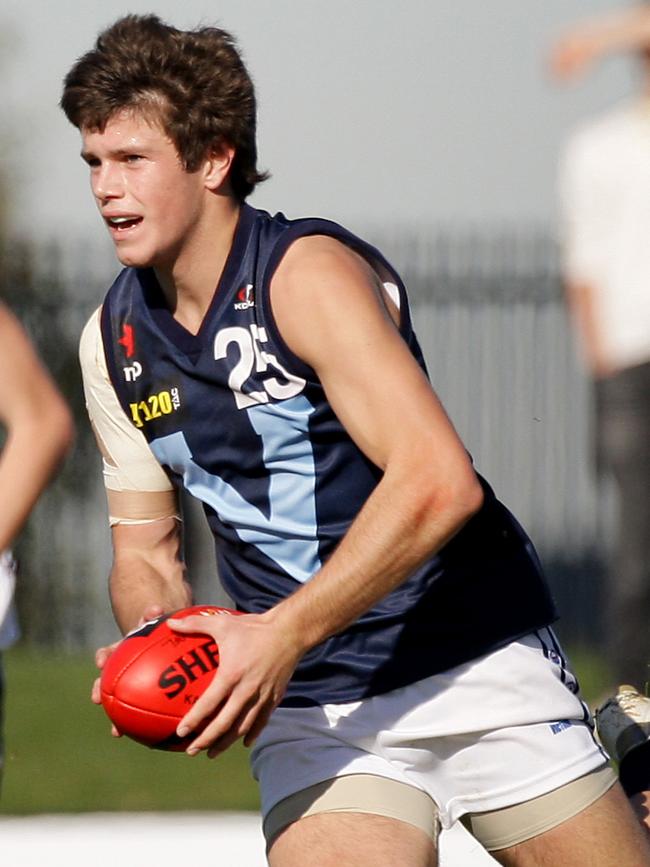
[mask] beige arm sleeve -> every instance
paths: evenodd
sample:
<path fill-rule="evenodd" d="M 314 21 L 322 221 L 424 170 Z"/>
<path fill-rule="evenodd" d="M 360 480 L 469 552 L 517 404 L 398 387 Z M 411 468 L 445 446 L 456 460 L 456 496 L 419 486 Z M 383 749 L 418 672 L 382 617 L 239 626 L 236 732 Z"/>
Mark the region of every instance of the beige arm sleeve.
<path fill-rule="evenodd" d="M 179 518 L 178 503 L 176 493 L 169 479 L 158 463 L 142 433 L 130 421 L 122 409 L 109 377 L 102 343 L 99 318 L 101 308 L 92 314 L 81 335 L 79 352 L 87 411 L 103 461 L 103 475 L 107 493 L 111 525 L 145 523 L 172 516 Z"/>

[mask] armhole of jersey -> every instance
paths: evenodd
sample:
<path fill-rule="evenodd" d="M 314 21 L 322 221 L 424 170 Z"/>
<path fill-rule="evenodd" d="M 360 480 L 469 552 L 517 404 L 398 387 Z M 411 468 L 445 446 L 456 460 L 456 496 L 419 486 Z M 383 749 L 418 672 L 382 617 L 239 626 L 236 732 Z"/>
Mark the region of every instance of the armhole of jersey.
<path fill-rule="evenodd" d="M 337 224 L 329 221 L 314 218 L 297 221 L 281 234 L 267 260 L 262 276 L 262 302 L 266 327 L 272 331 L 274 339 L 284 350 L 297 368 L 297 372 L 313 381 L 316 376 L 315 371 L 288 347 L 278 327 L 273 314 L 270 295 L 270 287 L 271 281 L 279 265 L 290 246 L 300 238 L 316 235 L 323 235 L 332 237 L 359 254 L 374 268 L 379 265 L 386 269 L 399 293 L 400 333 L 407 342 L 412 334 L 412 326 L 410 310 L 405 286 L 397 271 L 376 248 L 349 232 Z"/>

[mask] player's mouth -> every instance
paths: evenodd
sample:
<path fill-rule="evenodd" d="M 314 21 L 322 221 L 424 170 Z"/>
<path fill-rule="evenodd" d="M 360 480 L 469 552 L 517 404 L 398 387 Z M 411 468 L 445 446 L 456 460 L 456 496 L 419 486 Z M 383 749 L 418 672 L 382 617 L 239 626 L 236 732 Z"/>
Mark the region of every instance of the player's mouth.
<path fill-rule="evenodd" d="M 104 219 L 112 234 L 121 235 L 126 233 L 133 229 L 141 223 L 143 218 L 139 216 L 129 215 L 125 215 L 123 216 L 106 216 Z"/>

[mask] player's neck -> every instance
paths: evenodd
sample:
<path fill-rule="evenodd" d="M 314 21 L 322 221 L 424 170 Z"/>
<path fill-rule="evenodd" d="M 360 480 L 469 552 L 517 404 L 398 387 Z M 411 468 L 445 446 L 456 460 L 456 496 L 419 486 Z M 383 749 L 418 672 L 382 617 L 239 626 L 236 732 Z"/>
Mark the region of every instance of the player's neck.
<path fill-rule="evenodd" d="M 182 249 L 169 267 L 155 268 L 156 275 L 174 318 L 193 334 L 198 331 L 213 297 L 231 248 L 239 217 L 240 203 L 229 196 L 217 196 L 214 200 L 208 214 L 195 228 L 191 236 L 186 239 Z"/>

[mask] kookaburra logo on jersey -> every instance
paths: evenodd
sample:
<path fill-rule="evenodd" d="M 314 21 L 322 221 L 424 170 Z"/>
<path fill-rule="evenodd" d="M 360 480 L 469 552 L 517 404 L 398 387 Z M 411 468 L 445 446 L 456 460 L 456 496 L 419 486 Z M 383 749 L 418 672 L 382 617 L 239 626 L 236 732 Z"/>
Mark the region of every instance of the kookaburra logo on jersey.
<path fill-rule="evenodd" d="M 136 352 L 135 345 L 135 333 L 133 327 L 127 323 L 123 323 L 122 328 L 122 335 L 117 341 L 122 347 L 126 359 L 132 359 Z M 124 374 L 126 382 L 133 382 L 142 374 L 142 365 L 137 361 L 132 361 L 130 364 L 123 367 Z"/>
<path fill-rule="evenodd" d="M 122 346 L 127 359 L 132 358 L 135 353 L 135 335 L 133 327 L 129 323 L 124 323 L 122 327 L 122 335 L 117 342 Z"/>
<path fill-rule="evenodd" d="M 228 384 L 234 396 L 237 408 L 242 409 L 258 404 L 268 403 L 269 399 L 283 400 L 296 396 L 302 392 L 307 381 L 287 371 L 272 353 L 266 352 L 262 347 L 268 340 L 265 328 L 251 324 L 247 327 L 226 327 L 217 333 L 214 344 L 214 355 L 216 360 L 228 360 L 229 350 L 232 344 L 236 345 L 239 351 L 239 357 L 230 371 L 228 378 Z M 262 389 L 252 387 L 250 381 L 254 374 L 263 374 L 268 373 L 266 377 L 257 377 L 257 384 L 261 381 Z M 280 376 L 272 375 L 272 369 Z"/>
<path fill-rule="evenodd" d="M 234 310 L 245 310 L 254 306 L 254 289 L 253 284 L 247 284 L 238 291 L 236 296 L 237 300 L 234 304 Z"/>

